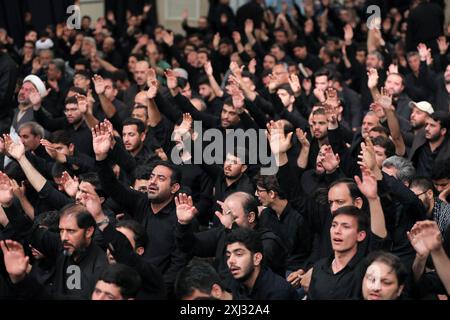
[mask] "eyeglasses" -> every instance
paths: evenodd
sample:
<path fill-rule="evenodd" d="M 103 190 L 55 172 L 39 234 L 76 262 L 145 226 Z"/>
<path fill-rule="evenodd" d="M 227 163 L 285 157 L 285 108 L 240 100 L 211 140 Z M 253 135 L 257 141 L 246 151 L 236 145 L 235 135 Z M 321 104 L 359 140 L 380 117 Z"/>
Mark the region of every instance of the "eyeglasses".
<path fill-rule="evenodd" d="M 267 192 L 267 190 L 263 189 L 258 189 L 257 187 L 256 192 L 258 194 L 259 194 L 263 192 Z"/>
<path fill-rule="evenodd" d="M 415 195 L 418 197 L 426 193 L 428 190 L 427 190 L 421 193 Z"/>

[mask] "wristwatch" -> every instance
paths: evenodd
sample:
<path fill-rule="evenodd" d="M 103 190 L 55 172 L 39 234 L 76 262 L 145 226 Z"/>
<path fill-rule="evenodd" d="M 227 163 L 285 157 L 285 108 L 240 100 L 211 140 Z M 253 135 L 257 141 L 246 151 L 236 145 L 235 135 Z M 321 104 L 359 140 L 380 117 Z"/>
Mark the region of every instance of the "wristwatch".
<path fill-rule="evenodd" d="M 105 219 L 98 223 L 97 222 L 97 227 L 102 227 L 100 226 L 105 225 L 109 223 L 110 221 L 110 220 L 107 216 Z"/>

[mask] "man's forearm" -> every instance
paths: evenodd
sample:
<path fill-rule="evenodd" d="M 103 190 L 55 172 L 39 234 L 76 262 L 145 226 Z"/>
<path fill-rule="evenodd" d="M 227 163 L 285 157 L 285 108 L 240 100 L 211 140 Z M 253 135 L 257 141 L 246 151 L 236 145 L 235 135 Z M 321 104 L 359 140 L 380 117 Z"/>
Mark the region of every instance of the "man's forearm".
<path fill-rule="evenodd" d="M 379 197 L 371 199 L 368 199 L 370 211 L 371 229 L 372 233 L 383 239 L 387 237 L 387 232 L 383 210 L 381 204 L 380 199 Z"/>
<path fill-rule="evenodd" d="M 99 122 L 94 116 L 94 115 L 89 112 L 84 115 L 84 119 L 86 123 L 89 128 L 90 129 L 94 128 Z"/>
<path fill-rule="evenodd" d="M 22 158 L 18 160 L 18 162 L 30 183 L 37 192 L 40 192 L 44 186 L 47 180 L 38 172 L 25 156 L 22 157 Z"/>
<path fill-rule="evenodd" d="M 440 247 L 440 249 L 435 251 L 431 252 L 432 259 L 437 273 L 440 279 L 444 285 L 448 295 L 449 293 L 450 295 L 450 261 L 443 248 L 444 247 Z"/>
<path fill-rule="evenodd" d="M 419 281 L 423 274 L 424 273 L 427 259 L 427 257 L 423 257 L 416 254 L 416 256 L 413 263 L 412 268 L 414 280 L 417 283 Z"/>

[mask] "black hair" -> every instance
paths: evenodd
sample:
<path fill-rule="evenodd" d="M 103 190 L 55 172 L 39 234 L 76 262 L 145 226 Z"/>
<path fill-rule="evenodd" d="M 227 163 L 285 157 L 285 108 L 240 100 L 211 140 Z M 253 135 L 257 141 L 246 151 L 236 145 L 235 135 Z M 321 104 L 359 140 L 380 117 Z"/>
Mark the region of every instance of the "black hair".
<path fill-rule="evenodd" d="M 450 180 L 450 159 L 446 159 L 442 160 L 439 160 L 434 162 L 432 167 L 431 174 L 431 179 L 434 180 L 449 178 Z"/>
<path fill-rule="evenodd" d="M 419 188 L 424 192 L 430 190 L 434 190 L 434 186 L 431 180 L 427 177 L 416 177 L 412 179 L 410 186 L 410 188 L 418 187 Z"/>
<path fill-rule="evenodd" d="M 198 86 L 202 85 L 206 85 L 211 86 L 209 79 L 205 76 L 202 76 L 198 78 L 197 83 Z"/>
<path fill-rule="evenodd" d="M 86 96 L 87 94 L 85 90 L 79 87 L 72 86 L 74 87 L 70 87 L 69 91 L 73 92 Z"/>
<path fill-rule="evenodd" d="M 51 174 L 53 178 L 60 178 L 65 170 L 66 171 L 72 176 L 73 175 L 73 171 L 71 168 L 71 166 L 66 167 L 66 166 L 58 162 L 56 162 L 52 165 Z"/>
<path fill-rule="evenodd" d="M 355 206 L 345 206 L 338 208 L 333 214 L 333 219 L 338 216 L 341 215 L 346 215 L 355 217 L 357 219 L 358 231 L 367 231 L 369 227 L 369 218 L 367 214 L 363 211 Z"/>
<path fill-rule="evenodd" d="M 69 147 L 70 144 L 72 144 L 72 139 L 70 135 L 67 131 L 63 130 L 57 130 L 51 134 L 50 140 L 52 143 L 61 144 L 65 145 L 65 146 Z"/>
<path fill-rule="evenodd" d="M 260 252 L 258 253 L 263 253 L 263 247 L 262 243 L 261 236 L 258 232 L 252 229 L 237 227 L 239 228 L 232 229 L 232 231 L 226 235 L 225 240 L 225 246 L 238 242 L 243 244 L 248 250 L 254 254 Z"/>
<path fill-rule="evenodd" d="M 388 138 L 381 136 L 379 136 L 372 139 L 373 145 L 377 145 L 385 149 L 385 154 L 387 159 L 388 158 L 394 155 L 395 155 L 395 146 L 393 142 Z"/>
<path fill-rule="evenodd" d="M 370 253 L 366 259 L 366 265 L 369 266 L 374 262 L 380 262 L 385 264 L 389 266 L 396 275 L 398 282 L 398 286 L 404 285 L 408 274 L 406 269 L 404 265 L 398 256 L 392 254 L 392 253 L 381 251 L 377 251 Z"/>
<path fill-rule="evenodd" d="M 116 225 L 116 229 L 120 227 L 128 229 L 132 231 L 134 235 L 133 237 L 135 242 L 135 246 L 136 248 L 141 247 L 145 248 L 148 240 L 147 234 L 143 226 L 135 220 L 131 219 L 125 219 L 127 220 L 123 220 L 119 221 Z"/>
<path fill-rule="evenodd" d="M 94 188 L 96 192 L 99 197 L 105 197 L 107 196 L 103 189 L 98 175 L 97 172 L 89 172 L 81 174 L 78 177 L 80 182 L 86 182 L 91 184 Z"/>
<path fill-rule="evenodd" d="M 95 228 L 96 226 L 96 222 L 92 215 L 89 213 L 85 207 L 79 204 L 75 204 L 71 203 L 61 208 L 60 213 L 60 219 L 65 216 L 72 215 L 76 216 L 75 217 L 77 222 L 77 226 L 82 229 L 87 229 L 91 227 Z"/>
<path fill-rule="evenodd" d="M 145 132 L 146 127 L 142 120 L 135 118 L 128 118 L 123 121 L 122 126 L 123 127 L 131 125 L 136 125 L 138 133 L 141 134 Z"/>
<path fill-rule="evenodd" d="M 38 226 L 42 228 L 46 228 L 48 230 L 52 232 L 58 232 L 59 230 L 59 212 L 56 210 L 52 210 L 54 211 L 49 211 L 43 212 L 36 216 L 33 222 L 35 226 Z"/>
<path fill-rule="evenodd" d="M 269 191 L 273 191 L 277 193 L 278 197 L 281 199 L 286 199 L 286 195 L 284 191 L 281 187 L 279 183 L 276 175 L 264 175 L 258 174 L 255 176 L 256 186 L 260 186 L 269 192 Z"/>
<path fill-rule="evenodd" d="M 175 295 L 180 299 L 191 295 L 196 290 L 206 294 L 210 294 L 212 289 L 212 285 L 216 284 L 222 287 L 221 280 L 215 269 L 207 262 L 196 259 L 193 260 L 185 267 L 178 273 L 175 283 Z"/>
<path fill-rule="evenodd" d="M 91 79 L 91 75 L 89 71 L 87 70 L 79 70 L 75 72 L 74 77 L 77 75 L 80 75 L 84 77 L 89 80 Z"/>
<path fill-rule="evenodd" d="M 449 135 L 450 127 L 450 117 L 449 112 L 441 111 L 435 111 L 430 117 L 435 121 L 440 123 L 441 129 L 447 129 L 446 135 Z"/>
<path fill-rule="evenodd" d="M 133 179 L 132 183 L 133 185 L 136 180 L 149 180 L 153 168 L 148 165 L 138 165 L 134 170 L 132 175 Z"/>
<path fill-rule="evenodd" d="M 98 281 L 102 281 L 106 283 L 113 284 L 119 287 L 121 295 L 125 299 L 135 298 L 141 287 L 142 280 L 139 274 L 135 269 L 123 264 L 115 263 L 106 266 L 104 270 L 98 279 Z"/>
<path fill-rule="evenodd" d="M 157 166 L 159 166 L 160 165 L 170 169 L 172 172 L 170 179 L 171 177 L 171 185 L 175 184 L 176 183 L 180 183 L 181 179 L 181 173 L 177 166 L 173 164 L 170 162 L 162 160 L 159 160 L 152 163 L 152 170 Z"/>
<path fill-rule="evenodd" d="M 67 97 L 65 100 L 65 105 L 70 104 L 75 104 L 77 105 L 78 103 L 77 98 L 74 96 L 70 96 L 72 97 Z"/>

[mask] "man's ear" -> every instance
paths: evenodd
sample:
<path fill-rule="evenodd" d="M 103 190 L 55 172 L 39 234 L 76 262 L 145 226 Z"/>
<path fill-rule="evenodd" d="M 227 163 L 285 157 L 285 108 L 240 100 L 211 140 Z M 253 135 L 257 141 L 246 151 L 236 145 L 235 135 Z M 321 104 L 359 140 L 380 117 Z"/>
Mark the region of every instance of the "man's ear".
<path fill-rule="evenodd" d="M 69 152 L 72 156 L 73 155 L 75 147 L 73 143 L 70 143 L 69 148 Z"/>
<path fill-rule="evenodd" d="M 434 197 L 434 193 L 432 189 L 430 189 L 426 191 L 426 194 L 427 198 L 432 199 Z"/>
<path fill-rule="evenodd" d="M 175 183 L 171 185 L 171 193 L 174 194 L 179 191 L 180 188 L 180 184 L 179 183 Z"/>
<path fill-rule="evenodd" d="M 366 235 L 366 231 L 358 231 L 357 237 L 357 241 L 360 242 L 361 242 L 365 239 L 367 234 Z"/>
<path fill-rule="evenodd" d="M 244 173 L 247 169 L 247 165 L 242 165 L 241 169 L 241 173 Z"/>
<path fill-rule="evenodd" d="M 273 190 L 270 190 L 268 193 L 271 199 L 275 199 L 277 195 Z"/>
<path fill-rule="evenodd" d="M 144 132 L 143 132 L 140 137 L 141 142 L 144 142 L 146 137 L 146 133 Z"/>
<path fill-rule="evenodd" d="M 252 211 L 253 212 L 249 212 L 247 216 L 248 222 L 250 223 L 254 223 L 256 219 L 256 213 Z"/>
<path fill-rule="evenodd" d="M 404 287 L 404 285 L 400 285 L 402 286 L 399 286 L 399 288 L 397 292 L 397 297 L 400 297 L 401 293 L 402 294 Z"/>
<path fill-rule="evenodd" d="M 357 208 L 361 209 L 363 204 L 363 202 L 362 198 L 358 197 L 354 200 L 354 204 Z"/>
<path fill-rule="evenodd" d="M 144 254 L 145 248 L 141 246 L 142 247 L 139 247 L 136 249 L 136 253 L 140 256 L 142 256 Z"/>
<path fill-rule="evenodd" d="M 92 225 L 91 227 L 88 227 L 85 232 L 86 236 L 86 238 L 90 238 L 92 239 L 95 229 Z"/>
<path fill-rule="evenodd" d="M 262 262 L 263 254 L 259 252 L 258 252 L 256 253 L 255 253 L 253 257 L 253 261 L 255 266 L 260 266 Z"/>
<path fill-rule="evenodd" d="M 105 198 L 103 197 L 99 197 L 101 205 L 102 204 L 103 204 L 105 200 Z"/>
<path fill-rule="evenodd" d="M 445 136 L 447 133 L 447 129 L 445 128 L 441 128 L 440 130 L 441 136 Z"/>

